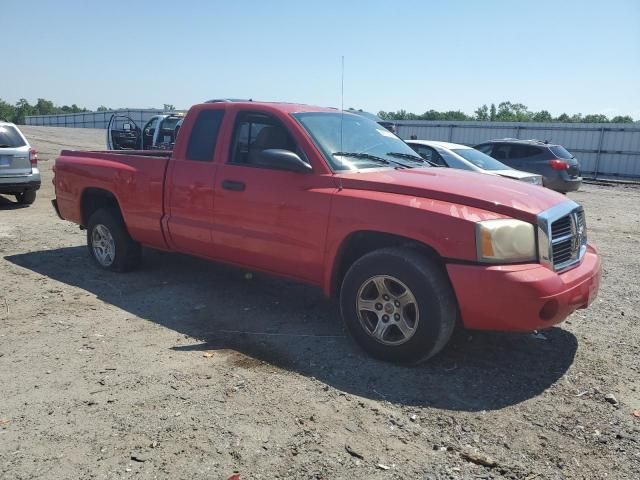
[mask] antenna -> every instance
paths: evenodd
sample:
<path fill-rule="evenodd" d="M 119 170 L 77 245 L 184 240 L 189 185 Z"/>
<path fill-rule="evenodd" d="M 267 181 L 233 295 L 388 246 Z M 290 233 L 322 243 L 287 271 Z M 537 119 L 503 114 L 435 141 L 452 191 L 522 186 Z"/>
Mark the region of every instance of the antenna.
<path fill-rule="evenodd" d="M 340 151 L 343 151 L 343 132 L 344 110 L 344 54 L 341 58 L 341 123 L 340 128 Z"/>

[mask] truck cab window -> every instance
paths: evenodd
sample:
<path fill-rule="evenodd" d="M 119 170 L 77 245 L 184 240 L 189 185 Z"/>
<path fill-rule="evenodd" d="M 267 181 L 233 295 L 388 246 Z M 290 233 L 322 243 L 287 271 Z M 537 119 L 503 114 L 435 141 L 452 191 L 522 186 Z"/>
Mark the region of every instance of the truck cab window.
<path fill-rule="evenodd" d="M 218 109 L 213 110 L 204 110 L 200 111 L 192 128 L 187 148 L 186 159 L 189 160 L 211 162 L 213 158 L 218 135 L 224 114 L 224 110 Z"/>
<path fill-rule="evenodd" d="M 236 121 L 230 159 L 230 163 L 269 167 L 261 163 L 260 156 L 263 150 L 270 149 L 282 149 L 297 152 L 296 143 L 284 126 L 277 120 L 265 114 L 247 113 L 240 113 Z"/>

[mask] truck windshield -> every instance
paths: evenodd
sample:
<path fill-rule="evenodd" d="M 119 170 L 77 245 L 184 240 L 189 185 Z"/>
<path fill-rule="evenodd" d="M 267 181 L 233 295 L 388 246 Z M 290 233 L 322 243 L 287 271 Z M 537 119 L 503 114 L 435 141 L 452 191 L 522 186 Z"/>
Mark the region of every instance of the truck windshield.
<path fill-rule="evenodd" d="M 413 150 L 400 139 L 382 126 L 367 118 L 349 113 L 333 112 L 308 112 L 293 114 L 293 116 L 309 134 L 327 161 L 334 170 L 352 170 L 399 165 L 410 168 L 429 166 Z"/>
<path fill-rule="evenodd" d="M 486 154 L 472 148 L 466 148 L 464 149 L 452 149 L 452 151 L 479 168 L 486 170 L 509 170 L 511 168 Z"/>

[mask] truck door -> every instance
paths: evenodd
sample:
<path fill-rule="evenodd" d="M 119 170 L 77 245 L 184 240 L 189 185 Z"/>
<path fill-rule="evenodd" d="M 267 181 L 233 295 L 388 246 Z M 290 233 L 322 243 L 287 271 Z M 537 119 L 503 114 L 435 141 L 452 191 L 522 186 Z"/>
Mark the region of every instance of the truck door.
<path fill-rule="evenodd" d="M 154 116 L 145 124 L 142 130 L 142 149 L 145 150 L 149 149 L 153 149 L 156 144 L 157 135 L 158 129 L 160 123 L 164 117 L 160 116 Z"/>
<path fill-rule="evenodd" d="M 334 185 L 330 177 L 272 169 L 256 160 L 263 149 L 286 149 L 304 155 L 291 134 L 279 120 L 267 114 L 250 112 L 241 112 L 236 116 L 230 151 L 226 152 L 227 160 L 220 164 L 216 179 L 214 210 L 213 244 L 217 255 L 225 260 L 318 283 L 323 271 L 323 256 L 331 195 L 325 193 Z"/>
<path fill-rule="evenodd" d="M 166 176 L 165 191 L 165 230 L 169 235 L 169 242 L 173 248 L 182 252 L 213 258 L 215 257 L 211 233 L 216 171 L 217 141 L 224 114 L 224 105 L 215 105 L 198 111 L 196 106 L 192 115 L 188 116 L 180 133 L 180 138 L 171 158 Z M 182 135 L 188 135 L 189 138 L 182 139 Z"/>
<path fill-rule="evenodd" d="M 140 129 L 134 121 L 128 116 L 114 114 L 110 119 L 107 128 L 107 150 L 139 150 L 141 147 L 141 133 Z"/>

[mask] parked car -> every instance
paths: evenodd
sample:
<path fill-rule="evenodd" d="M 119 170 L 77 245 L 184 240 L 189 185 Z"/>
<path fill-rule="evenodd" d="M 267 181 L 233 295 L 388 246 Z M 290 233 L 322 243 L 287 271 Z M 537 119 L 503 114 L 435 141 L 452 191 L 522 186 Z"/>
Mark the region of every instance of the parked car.
<path fill-rule="evenodd" d="M 473 148 L 463 145 L 446 142 L 421 140 L 406 140 L 406 143 L 421 156 L 425 159 L 441 166 L 500 176 L 514 179 L 537 185 L 542 185 L 542 177 L 538 175 L 516 170 Z"/>
<path fill-rule="evenodd" d="M 128 115 L 114 114 L 111 118 L 107 127 L 107 148 L 110 150 L 139 150 L 170 149 L 173 147 L 179 126 L 184 117 L 183 113 L 176 113 L 174 114 L 168 114 L 156 115 L 150 118 L 141 129 Z"/>
<path fill-rule="evenodd" d="M 19 203 L 27 205 L 32 204 L 36 198 L 36 191 L 41 187 L 41 180 L 40 173 L 37 167 L 37 152 L 29 143 L 17 126 L 8 122 L 0 122 L 0 194 L 14 195 Z"/>
<path fill-rule="evenodd" d="M 599 255 L 588 242 L 583 207 L 556 192 L 523 183 L 517 190 L 511 180 L 491 175 L 479 183 L 477 174 L 454 169 L 433 168 L 400 139 L 370 119 L 333 109 L 283 103 L 239 102 L 218 102 L 195 105 L 187 113 L 172 152 L 97 152 L 63 151 L 55 162 L 55 197 L 53 204 L 60 216 L 87 229 L 87 244 L 91 257 L 101 269 L 123 272 L 139 266 L 142 246 L 180 252 L 287 277 L 322 287 L 326 294 L 338 296 L 342 315 L 355 340 L 372 355 L 386 360 L 416 362 L 433 356 L 446 345 L 457 323 L 474 329 L 529 331 L 558 324 L 577 308 L 586 308 L 597 294 L 601 272 Z"/>
<path fill-rule="evenodd" d="M 544 186 L 558 192 L 565 193 L 578 190 L 582 182 L 579 161 L 561 145 L 535 140 L 522 140 L 506 138 L 501 140 L 492 140 L 475 146 L 476 149 L 513 168 L 542 175 Z"/>

